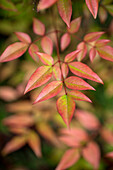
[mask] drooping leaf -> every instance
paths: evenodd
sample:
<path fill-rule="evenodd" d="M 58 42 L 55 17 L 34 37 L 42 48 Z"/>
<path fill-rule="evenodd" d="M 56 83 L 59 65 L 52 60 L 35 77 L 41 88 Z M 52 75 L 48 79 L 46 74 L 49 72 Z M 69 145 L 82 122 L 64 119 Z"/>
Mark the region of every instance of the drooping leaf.
<path fill-rule="evenodd" d="M 28 91 L 32 91 L 31 90 L 36 88 L 44 84 L 48 81 L 49 81 L 50 77 L 51 79 L 52 73 L 52 67 L 50 66 L 42 66 L 38 68 L 31 76 L 26 87 L 24 94 L 28 92 Z"/>
<path fill-rule="evenodd" d="M 39 57 L 43 64 L 48 65 L 52 65 L 53 63 L 53 58 L 49 55 L 44 53 L 36 52 L 37 56 Z"/>
<path fill-rule="evenodd" d="M 25 43 L 31 44 L 29 43 L 31 43 L 31 39 L 29 35 L 25 33 L 21 32 L 15 32 L 16 35 L 19 40 Z"/>
<path fill-rule="evenodd" d="M 98 146 L 95 142 L 89 142 L 87 146 L 84 148 L 82 152 L 84 153 L 82 153 L 84 158 L 85 159 L 90 163 L 92 164 L 95 169 L 98 169 L 99 165 L 100 157 L 100 150 Z"/>
<path fill-rule="evenodd" d="M 56 80 L 61 80 L 61 72 L 60 68 L 56 65 L 54 65 L 53 70 L 53 74 Z"/>
<path fill-rule="evenodd" d="M 87 65 L 80 62 L 73 62 L 68 64 L 70 69 L 72 73 L 78 76 L 92 80 L 100 83 L 104 83 L 102 81 L 97 74 L 92 71 Z"/>
<path fill-rule="evenodd" d="M 64 63 L 63 62 L 61 69 L 62 67 L 62 72 L 64 79 L 67 77 L 69 70 L 68 65 Z"/>
<path fill-rule="evenodd" d="M 95 117 L 97 116 L 93 116 L 95 115 L 88 112 L 89 111 L 76 110 L 76 112 L 75 116 L 82 125 L 89 130 L 98 130 L 100 126 L 100 124 L 97 118 Z"/>
<path fill-rule="evenodd" d="M 70 29 L 68 26 L 67 28 L 68 32 L 72 34 L 77 32 L 79 29 L 81 22 L 81 17 L 79 17 L 71 21 L 70 25 Z"/>
<path fill-rule="evenodd" d="M 17 12 L 18 11 L 16 7 L 13 2 L 12 2 L 8 0 L 1 0 L 0 3 L 0 8 L 11 11 Z"/>
<path fill-rule="evenodd" d="M 41 45 L 44 52 L 50 55 L 52 54 L 53 48 L 53 43 L 51 39 L 49 37 L 45 36 L 44 36 L 41 41 Z"/>
<path fill-rule="evenodd" d="M 28 135 L 28 141 L 27 139 L 28 144 L 33 151 L 36 155 L 37 157 L 41 157 L 42 156 L 41 149 L 41 144 L 39 136 L 33 131 L 31 131 Z"/>
<path fill-rule="evenodd" d="M 92 47 L 89 52 L 90 61 L 93 62 L 94 59 L 96 55 L 96 49 Z"/>
<path fill-rule="evenodd" d="M 24 54 L 28 47 L 28 44 L 21 42 L 16 42 L 16 43 L 9 45 L 5 50 L 0 57 L 0 62 L 5 62 L 13 60 L 17 58 L 18 58 Z"/>
<path fill-rule="evenodd" d="M 111 61 L 113 61 L 113 48 L 109 46 L 102 46 L 104 47 L 100 47 L 96 48 L 98 53 L 100 56 L 101 57 L 104 59 Z"/>
<path fill-rule="evenodd" d="M 27 140 L 26 136 L 17 136 L 19 137 L 15 137 L 6 144 L 2 151 L 2 154 L 5 155 L 15 151 L 19 149 L 25 145 Z"/>
<path fill-rule="evenodd" d="M 81 92 L 76 90 L 71 90 L 73 91 L 69 91 L 68 94 L 70 96 L 75 100 L 78 100 L 91 102 L 91 100 L 85 95 Z"/>
<path fill-rule="evenodd" d="M 66 55 L 64 61 L 69 63 L 70 62 L 74 60 L 77 56 L 77 55 L 80 51 L 81 50 L 76 50 Z"/>
<path fill-rule="evenodd" d="M 31 44 L 28 51 L 30 55 L 33 59 L 34 61 L 38 62 L 39 60 L 38 55 L 37 57 L 36 52 L 40 51 L 39 50 L 38 46 L 35 44 Z"/>
<path fill-rule="evenodd" d="M 98 39 L 99 38 L 101 38 L 99 37 L 105 33 L 103 32 L 93 32 L 86 34 L 84 37 L 84 41 L 88 42 L 92 42 Z"/>
<path fill-rule="evenodd" d="M 65 82 L 66 86 L 71 89 L 78 90 L 95 90 L 95 89 L 83 80 L 80 78 L 75 76 L 71 76 L 67 78 L 66 77 Z"/>
<path fill-rule="evenodd" d="M 98 10 L 98 0 L 85 0 L 87 6 L 95 19 L 96 19 Z"/>
<path fill-rule="evenodd" d="M 80 61 L 86 56 L 87 52 L 87 47 L 85 43 L 83 42 L 82 42 L 78 44 L 77 49 L 77 50 L 81 50 L 80 51 L 77 56 L 77 60 Z"/>
<path fill-rule="evenodd" d="M 38 5 L 37 6 L 37 11 L 43 10 L 52 6 L 57 0 L 40 0 Z"/>
<path fill-rule="evenodd" d="M 67 25 L 69 28 L 70 26 L 70 21 L 72 13 L 72 7 L 71 0 L 58 0 L 57 3 L 59 13 L 62 19 Z"/>
<path fill-rule="evenodd" d="M 106 39 L 101 39 L 103 40 L 98 40 L 95 42 L 95 46 L 98 47 L 106 46 L 108 42 L 109 44 L 110 40 Z"/>
<path fill-rule="evenodd" d="M 69 127 L 69 125 L 73 116 L 75 108 L 75 103 L 73 99 L 69 96 L 68 95 L 64 95 L 60 97 L 57 101 L 57 108 L 58 112 L 61 116 L 68 127 Z"/>
<path fill-rule="evenodd" d="M 68 33 L 67 33 L 63 34 L 63 36 L 61 38 L 61 51 L 65 50 L 69 45 L 71 41 L 70 36 Z"/>
<path fill-rule="evenodd" d="M 55 96 L 59 93 L 60 93 L 60 92 L 62 89 L 62 81 L 52 81 L 52 82 L 45 86 L 37 98 L 34 103 L 40 102 L 46 100 Z"/>
<path fill-rule="evenodd" d="M 42 22 L 35 18 L 33 20 L 33 30 L 35 34 L 42 36 L 45 34 L 45 26 Z"/>
<path fill-rule="evenodd" d="M 60 162 L 57 167 L 56 170 L 66 169 L 73 165 L 75 163 L 79 160 L 80 156 L 78 149 L 74 148 L 70 149 L 68 149 L 64 154 L 60 161 Z"/>

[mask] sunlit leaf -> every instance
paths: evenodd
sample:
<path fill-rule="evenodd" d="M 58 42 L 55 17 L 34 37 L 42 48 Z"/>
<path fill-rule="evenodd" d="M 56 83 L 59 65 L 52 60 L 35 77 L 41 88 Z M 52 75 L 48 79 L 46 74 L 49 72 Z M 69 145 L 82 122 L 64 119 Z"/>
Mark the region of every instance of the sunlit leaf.
<path fill-rule="evenodd" d="M 37 11 L 42 10 L 43 10 L 52 6 L 57 0 L 40 0 L 38 5 L 37 6 Z"/>
<path fill-rule="evenodd" d="M 62 81 L 52 81 L 52 82 L 45 86 L 37 98 L 34 103 L 40 102 L 46 100 L 55 96 L 59 93 L 60 93 L 60 92 L 62 89 Z"/>
<path fill-rule="evenodd" d="M 73 99 L 69 96 L 68 95 L 64 95 L 60 97 L 57 101 L 57 108 L 58 112 L 61 116 L 68 127 L 69 127 L 69 125 L 73 116 L 75 108 L 75 103 Z"/>
<path fill-rule="evenodd" d="M 52 54 L 53 48 L 53 43 L 51 39 L 49 37 L 45 36 L 44 36 L 41 41 L 41 45 L 44 52 L 50 55 Z"/>
<path fill-rule="evenodd" d="M 68 32 L 72 34 L 77 32 L 79 29 L 81 22 L 81 17 L 79 17 L 71 21 L 70 25 L 70 29 L 68 26 L 67 28 Z"/>
<path fill-rule="evenodd" d="M 70 21 L 72 13 L 72 9 L 71 0 L 59 0 L 57 1 L 58 9 L 59 13 L 62 19 L 67 25 L 69 28 L 70 26 Z"/>
<path fill-rule="evenodd" d="M 28 51 L 30 55 L 33 59 L 34 61 L 38 62 L 39 60 L 38 55 L 37 57 L 36 52 L 40 51 L 39 50 L 38 46 L 35 44 L 31 44 Z"/>
<path fill-rule="evenodd" d="M 41 36 L 45 34 L 45 25 L 40 21 L 38 19 L 34 18 L 33 21 L 33 30 L 35 34 L 41 35 Z"/>
<path fill-rule="evenodd" d="M 98 0 L 85 0 L 87 6 L 95 19 L 96 19 L 98 10 Z"/>
<path fill-rule="evenodd" d="M 113 61 L 113 48 L 109 46 L 102 46 L 104 47 L 100 47 L 96 48 L 98 53 L 100 56 L 101 57 L 104 59 L 111 61 Z"/>
<path fill-rule="evenodd" d="M 52 73 L 52 67 L 50 66 L 42 66 L 38 68 L 32 75 L 29 80 L 24 93 L 28 93 L 27 92 L 32 90 L 33 89 L 38 87 L 44 84 L 48 81 L 49 81 L 50 77 L 51 79 Z"/>
<path fill-rule="evenodd" d="M 110 40 L 106 39 L 100 39 L 102 40 L 98 40 L 95 42 L 95 46 L 98 47 L 106 46 L 108 42 L 109 44 Z"/>
<path fill-rule="evenodd" d="M 89 52 L 90 61 L 93 62 L 94 59 L 96 55 L 96 49 L 92 47 Z"/>
<path fill-rule="evenodd" d="M 13 60 L 17 58 L 18 58 L 24 54 L 28 47 L 28 44 L 21 42 L 16 42 L 16 43 L 9 45 L 5 50 L 0 57 L 0 62 L 5 62 Z"/>
<path fill-rule="evenodd" d="M 84 41 L 88 42 L 92 42 L 98 39 L 99 38 L 101 38 L 99 37 L 105 33 L 103 32 L 93 32 L 86 34 L 84 37 Z"/>
<path fill-rule="evenodd" d="M 56 65 L 54 65 L 53 70 L 53 74 L 56 80 L 61 80 L 61 72 L 60 68 Z"/>
<path fill-rule="evenodd" d="M 68 64 L 70 69 L 72 73 L 78 76 L 92 80 L 100 83 L 104 83 L 102 81 L 97 74 L 92 71 L 87 65 L 80 62 L 73 62 Z"/>
<path fill-rule="evenodd" d="M 85 43 L 83 42 L 82 42 L 78 44 L 77 49 L 77 50 L 81 50 L 80 51 L 77 56 L 77 60 L 80 61 L 86 56 L 87 52 L 87 47 Z"/>
<path fill-rule="evenodd" d="M 53 63 L 53 58 L 49 55 L 44 53 L 36 52 L 37 56 L 39 57 L 43 64 L 48 65 L 52 65 Z"/>
<path fill-rule="evenodd" d="M 65 82 L 66 86 L 71 89 L 78 90 L 95 90 L 95 89 L 83 80 L 80 78 L 75 76 L 71 76 L 67 78 L 66 77 Z"/>
<path fill-rule="evenodd" d="M 60 47 L 61 45 L 61 51 L 65 50 L 69 45 L 71 40 L 70 37 L 71 36 L 67 33 L 66 33 L 64 34 L 63 34 L 61 38 L 61 42 Z"/>
<path fill-rule="evenodd" d="M 62 71 L 64 79 L 67 77 L 69 70 L 68 65 L 64 63 L 63 62 L 61 69 L 62 67 Z"/>
<path fill-rule="evenodd" d="M 66 55 L 64 61 L 69 63 L 70 62 L 74 60 L 77 56 L 77 55 L 80 51 L 81 50 L 76 50 Z"/>
<path fill-rule="evenodd" d="M 31 43 L 31 39 L 29 35 L 25 33 L 21 32 L 15 32 L 16 35 L 19 40 L 23 42 L 28 43 L 28 44 Z"/>

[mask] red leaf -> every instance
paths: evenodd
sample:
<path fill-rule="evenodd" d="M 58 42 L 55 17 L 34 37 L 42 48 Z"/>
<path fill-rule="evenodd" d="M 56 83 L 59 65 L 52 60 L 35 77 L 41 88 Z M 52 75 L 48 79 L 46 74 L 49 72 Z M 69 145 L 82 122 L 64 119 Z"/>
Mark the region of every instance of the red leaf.
<path fill-rule="evenodd" d="M 69 28 L 70 26 L 70 21 L 72 13 L 72 9 L 71 0 L 59 0 L 57 1 L 58 9 L 59 13 L 62 19 L 67 25 Z"/>
<path fill-rule="evenodd" d="M 81 50 L 76 50 L 66 55 L 64 61 L 69 63 L 70 62 L 74 60 L 77 56 L 77 55 L 80 51 Z"/>
<path fill-rule="evenodd" d="M 63 34 L 63 36 L 61 38 L 61 51 L 65 50 L 69 45 L 71 41 L 70 36 L 68 33 L 67 33 Z"/>
<path fill-rule="evenodd" d="M 79 17 L 71 21 L 70 25 L 70 29 L 69 27 L 67 27 L 67 31 L 72 34 L 77 32 L 79 29 L 81 22 L 81 17 Z"/>
<path fill-rule="evenodd" d="M 52 6 L 57 0 L 40 0 L 38 6 L 37 7 L 37 11 L 42 10 L 43 10 Z"/>
<path fill-rule="evenodd" d="M 25 33 L 21 32 L 15 32 L 16 35 L 19 40 L 25 43 L 31 44 L 29 43 L 31 43 L 31 39 L 29 35 Z"/>
<path fill-rule="evenodd" d="M 75 116 L 82 125 L 89 130 L 98 130 L 100 126 L 100 124 L 97 118 L 95 118 L 97 117 L 92 114 L 86 111 L 78 110 L 77 109 Z"/>
<path fill-rule="evenodd" d="M 16 43 L 9 45 L 5 50 L 0 57 L 0 62 L 5 62 L 13 60 L 17 58 L 18 58 L 24 54 L 28 47 L 28 44 L 21 42 L 16 42 Z"/>
<path fill-rule="evenodd" d="M 86 2 L 86 4 L 92 14 L 95 19 L 96 19 L 98 10 L 98 0 L 85 0 Z"/>
<path fill-rule="evenodd" d="M 87 143 L 89 144 L 84 148 L 82 152 L 83 152 L 83 156 L 85 160 L 86 159 L 89 163 L 91 163 L 95 169 L 98 169 L 99 165 L 100 157 L 100 150 L 98 146 L 95 142 L 89 142 L 91 143 Z"/>
<path fill-rule="evenodd" d="M 91 48 L 89 52 L 90 61 L 93 62 L 94 59 L 96 55 L 96 49 L 95 48 Z"/>
<path fill-rule="evenodd" d="M 41 45 L 44 52 L 50 55 L 52 54 L 53 48 L 53 43 L 51 39 L 49 37 L 45 36 L 44 36 L 41 41 Z"/>
<path fill-rule="evenodd" d="M 61 116 L 68 127 L 69 127 L 70 122 L 71 122 L 72 117 L 74 113 L 75 107 L 75 103 L 73 99 L 69 96 L 68 95 L 64 95 L 60 97 L 57 101 L 57 108 L 58 112 Z"/>
<path fill-rule="evenodd" d="M 101 38 L 99 37 L 105 33 L 103 32 L 93 32 L 86 34 L 84 37 L 84 41 L 88 42 L 92 42 L 98 39 L 99 38 Z"/>
<path fill-rule="evenodd" d="M 60 68 L 56 65 L 54 65 L 53 70 L 53 74 L 56 80 L 61 80 L 61 72 Z"/>
<path fill-rule="evenodd" d="M 45 26 L 42 22 L 35 18 L 33 20 L 33 29 L 34 33 L 42 36 L 45 34 Z"/>
<path fill-rule="evenodd" d="M 105 155 L 108 159 L 109 158 L 113 159 L 113 152 L 110 152 Z"/>
<path fill-rule="evenodd" d="M 60 92 L 62 89 L 62 81 L 54 81 L 50 83 L 43 88 L 43 89 L 34 103 L 40 102 L 46 100 L 55 96 L 59 93 L 60 93 Z"/>
<path fill-rule="evenodd" d="M 2 149 L 2 154 L 5 155 L 15 151 L 19 149 L 25 145 L 26 144 L 26 140 L 27 140 L 25 136 L 18 136 L 20 137 L 15 137 L 7 143 L 3 150 Z"/>
<path fill-rule="evenodd" d="M 54 62 L 52 57 L 49 55 L 44 53 L 36 52 L 36 53 L 42 62 L 43 64 L 48 65 L 53 65 Z"/>
<path fill-rule="evenodd" d="M 71 90 L 73 91 L 69 91 L 68 94 L 68 95 L 74 99 L 74 100 L 78 100 L 85 101 L 92 102 L 88 97 L 81 92 L 76 90 Z"/>
<path fill-rule="evenodd" d="M 92 71 L 87 65 L 80 62 L 73 62 L 68 64 L 70 69 L 72 73 L 78 76 L 92 80 L 100 83 L 104 83 L 102 81 L 97 74 Z"/>
<path fill-rule="evenodd" d="M 80 61 L 86 56 L 87 52 L 87 47 L 85 43 L 83 42 L 82 42 L 78 44 L 77 49 L 77 50 L 81 50 L 80 51 L 77 56 L 78 61 Z"/>
<path fill-rule="evenodd" d="M 66 77 L 65 82 L 66 86 L 71 89 L 78 90 L 95 90 L 95 89 L 83 80 L 82 79 L 75 76 L 71 76 L 67 78 Z"/>
<path fill-rule="evenodd" d="M 104 140 L 111 145 L 113 145 L 113 132 L 105 128 L 101 129 L 101 135 Z"/>
<path fill-rule="evenodd" d="M 98 53 L 100 56 L 101 57 L 107 60 L 112 61 L 113 61 L 113 48 L 109 46 L 105 46 L 97 48 L 96 48 Z"/>
<path fill-rule="evenodd" d="M 78 149 L 74 148 L 70 149 L 69 149 L 66 151 L 61 159 L 61 160 L 56 169 L 57 170 L 61 170 L 69 168 L 71 166 L 79 160 L 80 156 Z"/>
<path fill-rule="evenodd" d="M 37 157 L 41 157 L 42 156 L 41 149 L 41 145 L 39 136 L 33 131 L 31 131 L 28 136 L 28 141 L 27 141 L 29 145 L 33 151 L 36 155 Z"/>
<path fill-rule="evenodd" d="M 98 47 L 106 46 L 108 42 L 109 44 L 110 40 L 106 39 L 101 39 L 103 40 L 98 40 L 95 42 L 95 46 Z"/>
<path fill-rule="evenodd" d="M 48 81 L 49 81 L 50 77 L 51 79 L 52 73 L 52 67 L 50 66 L 42 66 L 38 68 L 32 75 L 29 80 L 25 90 L 24 94 L 28 92 L 28 91 L 32 91 L 31 90 L 36 88 L 44 84 Z"/>
<path fill-rule="evenodd" d="M 37 45 L 35 44 L 31 44 L 28 51 L 30 55 L 33 59 L 33 60 L 37 62 L 39 59 L 36 54 L 36 52 L 40 51 L 39 50 Z"/>
<path fill-rule="evenodd" d="M 62 65 L 62 71 L 64 79 L 67 77 L 69 70 L 68 65 L 64 63 Z"/>

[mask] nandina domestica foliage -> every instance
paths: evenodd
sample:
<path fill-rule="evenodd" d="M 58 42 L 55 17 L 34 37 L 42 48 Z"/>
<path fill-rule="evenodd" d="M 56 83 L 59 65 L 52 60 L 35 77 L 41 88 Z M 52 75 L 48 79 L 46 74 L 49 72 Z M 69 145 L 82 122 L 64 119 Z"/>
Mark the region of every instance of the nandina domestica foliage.
<path fill-rule="evenodd" d="M 113 61 L 113 48 L 107 44 L 111 41 L 105 38 L 99 39 L 107 33 L 104 31 L 91 31 L 84 34 L 82 38 L 77 37 L 77 32 L 79 32 L 82 22 L 82 16 L 75 18 L 72 17 L 73 11 L 72 12 L 73 1 L 69 0 L 40 0 L 37 6 L 37 10 L 39 13 L 42 11 L 51 9 L 53 5 L 56 5 L 58 13 L 62 20 L 66 25 L 65 30 L 61 30 L 55 25 L 57 25 L 53 17 L 53 29 L 49 31 L 46 28 L 45 24 L 37 17 L 33 18 L 33 31 L 37 37 L 33 42 L 31 38 L 27 33 L 21 32 L 14 32 L 19 41 L 8 46 L 0 56 L 0 62 L 2 63 L 14 60 L 22 56 L 27 50 L 32 59 L 37 63 L 41 63 L 29 78 L 29 79 L 25 88 L 24 93 L 25 94 L 41 86 L 45 85 L 34 100 L 33 104 L 39 103 L 58 95 L 56 103 L 56 107 L 59 114 L 68 128 L 70 128 L 71 121 L 74 116 L 74 112 L 76 111 L 75 117 L 80 124 L 89 131 L 99 131 L 96 135 L 101 135 L 109 144 L 111 139 L 111 133 L 108 129 L 109 136 L 109 140 L 106 136 L 106 131 L 96 117 L 88 112 L 83 111 L 76 109 L 76 100 L 90 102 L 92 102 L 81 90 L 94 90 L 96 89 L 89 84 L 89 80 L 103 84 L 102 79 L 86 64 L 82 61 L 89 55 L 91 63 L 94 61 L 97 55 L 106 60 Z M 93 168 L 98 169 L 101 155 L 99 146 L 93 139 L 95 138 L 95 134 L 90 135 L 83 129 L 75 126 L 70 129 L 61 129 L 61 137 L 57 138 L 56 134 L 45 120 L 40 116 L 39 117 L 40 121 L 35 115 L 16 115 L 4 119 L 4 124 L 8 126 L 12 132 L 18 135 L 8 142 L 2 151 L 3 154 L 8 154 L 22 147 L 27 143 L 38 157 L 42 157 L 40 137 L 35 131 L 29 128 L 29 127 L 34 125 L 39 134 L 56 146 L 60 146 L 61 141 L 71 148 L 66 151 L 56 169 L 56 170 L 60 170 L 68 168 L 78 161 L 81 156 L 93 166 Z M 94 19 L 96 19 L 99 7 L 99 0 L 85 0 L 85 2 Z M 75 49 L 66 53 L 65 51 L 71 43 L 72 36 L 73 37 L 78 40 Z M 108 157 L 113 157 L 112 152 L 105 155 Z M 56 56 L 54 56 L 54 51 L 56 51 Z M 44 133 L 47 129 L 48 134 Z M 61 57 L 62 53 L 64 57 Z"/>

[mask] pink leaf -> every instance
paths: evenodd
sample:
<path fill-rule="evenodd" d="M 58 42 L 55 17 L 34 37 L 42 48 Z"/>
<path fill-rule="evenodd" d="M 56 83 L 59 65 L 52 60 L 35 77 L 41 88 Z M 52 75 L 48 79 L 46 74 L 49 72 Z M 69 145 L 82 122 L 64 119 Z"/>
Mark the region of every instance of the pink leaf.
<path fill-rule="evenodd" d="M 20 137 L 15 137 L 10 141 L 8 142 L 2 151 L 2 154 L 5 155 L 15 151 L 21 148 L 22 147 L 26 144 L 26 137 L 24 136 L 18 136 Z"/>
<path fill-rule="evenodd" d="M 67 27 L 67 31 L 72 34 L 77 32 L 79 29 L 81 22 L 81 17 L 79 17 L 71 21 L 70 25 L 70 29 L 69 27 Z"/>
<path fill-rule="evenodd" d="M 30 55 L 33 59 L 33 60 L 37 62 L 39 60 L 36 54 L 36 52 L 40 51 L 39 50 L 38 46 L 35 44 L 31 44 L 28 51 Z"/>
<path fill-rule="evenodd" d="M 31 44 L 29 43 L 31 43 L 31 39 L 29 35 L 25 33 L 21 32 L 15 32 L 16 35 L 19 40 L 25 43 Z"/>
<path fill-rule="evenodd" d="M 36 52 L 36 53 L 42 62 L 43 64 L 48 65 L 53 65 L 54 61 L 53 63 L 53 58 L 49 55 L 44 53 Z"/>
<path fill-rule="evenodd" d="M 95 169 L 98 169 L 99 165 L 100 157 L 100 150 L 98 146 L 95 142 L 92 142 L 88 143 L 88 144 L 83 150 L 83 154 L 82 152 L 84 159 L 85 159 L 90 163 L 92 164 Z"/>
<path fill-rule="evenodd" d="M 41 157 L 42 156 L 41 149 L 41 145 L 39 136 L 37 135 L 38 134 L 33 131 L 31 131 L 28 136 L 28 141 L 27 141 L 30 147 L 36 155 L 37 157 Z"/>
<path fill-rule="evenodd" d="M 56 65 L 54 65 L 53 70 L 53 74 L 56 80 L 61 80 L 61 72 L 60 68 Z"/>
<path fill-rule="evenodd" d="M 61 170 L 69 168 L 71 166 L 79 160 L 80 156 L 78 149 L 74 148 L 70 149 L 68 149 L 64 154 L 60 161 L 60 162 L 57 167 L 56 170 Z"/>
<path fill-rule="evenodd" d="M 50 55 L 52 54 L 53 48 L 53 43 L 51 39 L 49 37 L 45 36 L 44 36 L 41 41 L 41 45 L 44 52 Z"/>
<path fill-rule="evenodd" d="M 109 46 L 105 46 L 97 48 L 96 48 L 98 53 L 100 56 L 101 57 L 104 59 L 111 61 L 113 61 L 113 48 Z"/>
<path fill-rule="evenodd" d="M 88 42 L 92 42 L 98 39 L 99 38 L 101 38 L 99 37 L 105 33 L 103 32 L 93 32 L 86 34 L 84 37 L 84 41 Z"/>
<path fill-rule="evenodd" d="M 75 76 L 71 76 L 67 78 L 66 77 L 65 82 L 66 86 L 71 89 L 78 90 L 95 90 L 95 89 L 83 80 L 82 79 Z"/>
<path fill-rule="evenodd" d="M 64 63 L 63 62 L 61 69 L 62 67 L 62 71 L 64 79 L 67 77 L 69 70 L 68 65 Z"/>
<path fill-rule="evenodd" d="M 52 74 L 52 70 L 51 66 L 42 66 L 38 68 L 32 75 L 29 80 L 25 90 L 24 94 L 28 92 L 28 91 L 32 91 L 31 90 L 36 88 L 44 84 L 48 81 L 49 81 L 50 77 L 51 79 Z"/>
<path fill-rule="evenodd" d="M 93 62 L 94 59 L 96 55 L 96 49 L 95 48 L 91 48 L 89 52 L 90 61 Z"/>
<path fill-rule="evenodd" d="M 72 13 L 72 7 L 71 0 L 59 0 L 57 1 L 58 9 L 59 13 L 62 19 L 67 25 L 69 28 L 70 26 L 70 21 Z"/>
<path fill-rule="evenodd" d="M 100 124 L 97 118 L 95 118 L 97 117 L 93 115 L 95 114 L 92 114 L 86 111 L 78 110 L 77 109 L 75 116 L 82 125 L 89 130 L 98 130 L 100 126 Z"/>
<path fill-rule="evenodd" d="M 69 45 L 71 41 L 70 36 L 68 33 L 67 33 L 63 34 L 63 36 L 61 38 L 61 51 L 64 51 Z"/>
<path fill-rule="evenodd" d="M 42 22 L 35 18 L 33 20 L 33 30 L 35 34 L 42 36 L 45 34 L 45 26 Z"/>
<path fill-rule="evenodd" d="M 42 10 L 43 10 L 52 6 L 57 0 L 40 0 L 38 6 L 37 7 L 37 11 Z"/>
<path fill-rule="evenodd" d="M 68 94 L 68 95 L 74 99 L 74 100 L 78 100 L 91 102 L 91 100 L 85 95 L 81 92 L 76 90 L 71 90 L 73 91 L 69 91 Z"/>
<path fill-rule="evenodd" d="M 98 40 L 95 42 L 95 46 L 98 47 L 106 46 L 108 42 L 109 44 L 110 40 L 106 39 L 101 39 L 103 40 Z"/>
<path fill-rule="evenodd" d="M 98 10 L 98 0 L 85 0 L 86 2 L 86 4 L 92 14 L 95 19 L 96 19 Z"/>
<path fill-rule="evenodd" d="M 64 61 L 69 63 L 70 62 L 74 60 L 77 56 L 77 55 L 80 51 L 81 50 L 76 50 L 66 55 Z"/>
<path fill-rule="evenodd" d="M 105 155 L 108 159 L 109 158 L 113 159 L 113 152 L 110 152 Z"/>
<path fill-rule="evenodd" d="M 45 86 L 37 98 L 34 103 L 40 102 L 51 98 L 55 96 L 59 93 L 60 93 L 60 92 L 62 89 L 62 81 L 54 81 Z"/>
<path fill-rule="evenodd" d="M 77 50 L 81 50 L 80 51 L 77 56 L 78 61 L 80 61 L 86 56 L 87 52 L 87 47 L 85 43 L 83 42 L 82 42 L 78 44 L 77 49 Z"/>
<path fill-rule="evenodd" d="M 21 42 L 16 42 L 16 43 L 9 45 L 5 50 L 0 57 L 0 62 L 5 62 L 13 60 L 17 58 L 18 58 L 24 54 L 28 47 L 28 44 Z"/>
<path fill-rule="evenodd" d="M 111 145 L 113 145 L 113 131 L 111 131 L 105 128 L 104 128 L 102 129 L 101 130 L 101 135 L 104 140 Z"/>
<path fill-rule="evenodd" d="M 80 62 L 73 62 L 68 64 L 70 69 L 72 73 L 78 76 L 92 80 L 100 83 L 104 83 L 102 81 L 97 74 L 92 71 L 87 65 Z"/>
<path fill-rule="evenodd" d="M 73 116 L 75 108 L 75 103 L 73 99 L 69 96 L 68 95 L 64 95 L 60 97 L 57 101 L 57 108 L 58 112 L 61 116 L 68 127 L 69 127 L 69 125 Z"/>

